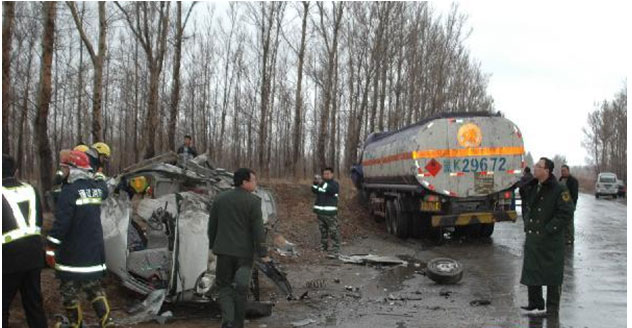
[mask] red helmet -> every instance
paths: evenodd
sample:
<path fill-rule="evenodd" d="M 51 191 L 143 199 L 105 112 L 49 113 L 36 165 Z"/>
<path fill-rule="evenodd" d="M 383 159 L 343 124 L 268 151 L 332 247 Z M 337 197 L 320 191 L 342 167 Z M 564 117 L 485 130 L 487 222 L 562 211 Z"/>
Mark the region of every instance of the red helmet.
<path fill-rule="evenodd" d="M 84 152 L 77 150 L 62 150 L 60 153 L 60 161 L 61 165 L 71 166 L 82 169 L 91 170 L 90 161 L 88 157 Z"/>

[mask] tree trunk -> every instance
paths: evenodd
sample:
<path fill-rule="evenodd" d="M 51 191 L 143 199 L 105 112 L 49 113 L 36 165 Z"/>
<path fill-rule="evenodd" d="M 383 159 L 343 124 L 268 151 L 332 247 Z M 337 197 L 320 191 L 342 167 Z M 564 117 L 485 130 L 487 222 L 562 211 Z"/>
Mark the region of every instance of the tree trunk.
<path fill-rule="evenodd" d="M 2 123 L 2 138 L 3 146 L 2 148 L 3 154 L 10 154 L 9 124 L 10 89 L 10 66 L 12 38 L 12 33 L 14 17 L 14 9 L 15 3 L 11 1 L 3 2 L 4 12 L 3 22 L 2 47 Z"/>
<path fill-rule="evenodd" d="M 195 2 L 191 6 L 183 25 L 182 20 L 182 3 L 177 1 L 177 18 L 176 35 L 174 49 L 173 76 L 172 75 L 173 87 L 171 97 L 171 104 L 168 128 L 168 148 L 174 151 L 176 147 L 175 140 L 175 135 L 177 123 L 179 99 L 180 97 L 180 78 L 181 58 L 183 35 L 184 29 L 187 21 Z"/>
<path fill-rule="evenodd" d="M 42 54 L 40 78 L 37 104 L 38 112 L 36 119 L 36 139 L 38 143 L 38 147 L 41 191 L 51 190 L 52 182 L 52 155 L 47 130 L 47 125 L 51 95 L 51 79 L 52 63 L 55 28 L 56 2 L 44 2 L 44 23 L 42 43 Z"/>
<path fill-rule="evenodd" d="M 99 30 L 98 53 L 95 64 L 93 60 L 95 71 L 93 93 L 93 105 L 92 136 L 93 142 L 102 141 L 104 140 L 104 134 L 102 130 L 102 122 L 103 118 L 102 111 L 102 91 L 103 85 L 102 81 L 104 60 L 106 51 L 107 29 L 105 1 L 98 2 L 99 20 Z"/>
<path fill-rule="evenodd" d="M 30 87 L 32 74 L 30 74 L 31 64 L 32 66 L 33 54 L 34 40 L 30 40 L 29 43 L 28 56 L 26 69 L 27 71 L 24 86 L 24 92 L 22 100 L 21 115 L 19 123 L 18 140 L 18 152 L 16 158 L 18 168 L 24 168 L 25 147 L 27 146 L 24 141 L 25 139 L 25 133 L 28 132 L 28 114 L 29 110 L 28 106 L 30 94 Z M 26 178 L 26 170 L 23 169 L 19 171 L 22 178 Z M 33 165 L 29 166 L 33 168 Z"/>
<path fill-rule="evenodd" d="M 309 12 L 309 1 L 303 1 L 303 17 L 301 33 L 301 42 L 298 57 L 297 80 L 297 86 L 295 98 L 295 108 L 293 130 L 293 148 L 291 157 L 293 161 L 292 171 L 294 176 L 296 177 L 299 163 L 299 159 L 301 156 L 300 152 L 302 141 L 301 137 L 302 119 L 302 83 L 305 48 L 305 44 L 307 25 L 307 20 Z"/>

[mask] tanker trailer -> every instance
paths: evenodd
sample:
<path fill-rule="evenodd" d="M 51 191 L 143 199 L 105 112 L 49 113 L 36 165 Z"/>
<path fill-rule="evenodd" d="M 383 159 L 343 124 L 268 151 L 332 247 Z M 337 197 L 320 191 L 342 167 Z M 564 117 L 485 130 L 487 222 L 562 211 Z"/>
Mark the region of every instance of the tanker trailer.
<path fill-rule="evenodd" d="M 516 125 L 504 117 L 487 113 L 443 113 L 395 131 L 371 134 L 366 141 L 358 164 L 352 167 L 351 178 L 367 202 L 371 213 L 378 219 L 385 219 L 388 232 L 401 238 L 429 236 L 442 236 L 445 229 L 465 229 L 476 236 L 489 237 L 493 232 L 495 222 L 516 220 L 517 215 L 512 205 L 513 192 L 524 167 L 524 146 L 521 132 Z"/>

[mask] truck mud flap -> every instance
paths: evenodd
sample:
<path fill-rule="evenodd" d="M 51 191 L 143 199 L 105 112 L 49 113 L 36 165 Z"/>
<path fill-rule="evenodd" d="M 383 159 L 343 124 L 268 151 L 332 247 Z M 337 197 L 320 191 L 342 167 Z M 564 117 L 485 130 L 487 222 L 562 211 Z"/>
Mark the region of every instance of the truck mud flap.
<path fill-rule="evenodd" d="M 510 221 L 515 222 L 518 214 L 514 211 L 506 211 L 504 212 L 480 212 L 468 213 L 453 215 L 436 215 L 432 216 L 431 221 L 432 227 L 445 227 L 464 226 L 476 224 L 490 224 L 495 222 Z"/>

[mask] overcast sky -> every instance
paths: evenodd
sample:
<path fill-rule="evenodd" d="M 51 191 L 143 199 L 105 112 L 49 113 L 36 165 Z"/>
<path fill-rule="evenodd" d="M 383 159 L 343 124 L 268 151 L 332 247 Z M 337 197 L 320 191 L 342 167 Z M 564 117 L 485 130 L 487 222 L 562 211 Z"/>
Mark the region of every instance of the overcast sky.
<path fill-rule="evenodd" d="M 472 55 L 480 61 L 484 72 L 491 74 L 488 91 L 494 97 L 496 109 L 501 111 L 522 129 L 527 151 L 531 151 L 534 158 L 558 154 L 565 155 L 570 165 L 584 165 L 587 152 L 581 147 L 582 127 L 586 126 L 588 113 L 595 108 L 594 103 L 606 99 L 611 100 L 621 88 L 630 68 L 632 54 L 630 50 L 632 9 L 628 1 L 571 2 L 557 1 L 538 2 L 526 1 L 459 1 L 460 11 L 468 15 L 468 25 L 474 30 L 466 42 Z M 448 11 L 451 1 L 432 3 L 440 11 Z"/>

